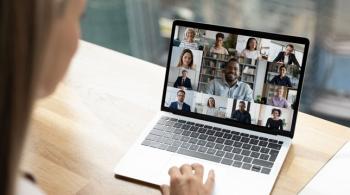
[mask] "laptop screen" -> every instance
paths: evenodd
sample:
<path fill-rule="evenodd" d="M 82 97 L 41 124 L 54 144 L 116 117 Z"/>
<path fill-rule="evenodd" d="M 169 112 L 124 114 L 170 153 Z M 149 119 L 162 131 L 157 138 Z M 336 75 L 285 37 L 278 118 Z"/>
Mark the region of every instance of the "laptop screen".
<path fill-rule="evenodd" d="M 293 118 L 298 106 L 299 100 L 301 73 L 304 68 L 303 63 L 305 44 L 298 43 L 271 38 L 267 34 L 261 33 L 261 37 L 247 31 L 240 33 L 227 29 L 215 30 L 211 28 L 198 28 L 182 25 L 174 25 L 170 57 L 168 64 L 167 83 L 163 105 L 171 111 L 185 113 L 191 113 L 233 121 L 234 123 L 260 127 L 266 130 L 285 131 L 289 132 L 292 128 Z"/>

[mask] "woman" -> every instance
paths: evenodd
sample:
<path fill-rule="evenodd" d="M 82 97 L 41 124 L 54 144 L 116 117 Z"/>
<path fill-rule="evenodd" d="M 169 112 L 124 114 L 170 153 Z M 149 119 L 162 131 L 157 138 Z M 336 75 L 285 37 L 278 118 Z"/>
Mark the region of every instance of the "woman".
<path fill-rule="evenodd" d="M 272 114 L 272 118 L 268 118 L 267 122 L 266 123 L 266 127 L 267 127 L 274 130 L 283 130 L 283 121 L 279 118 L 281 115 L 281 110 L 279 109 L 273 108 L 271 114 Z"/>
<path fill-rule="evenodd" d="M 258 50 L 257 49 L 257 41 L 256 39 L 251 37 L 251 38 L 248 39 L 247 42 L 245 49 L 241 52 L 241 57 L 255 59 L 253 60 L 260 58 L 260 54 Z"/>
<path fill-rule="evenodd" d="M 203 114 L 209 115 L 212 116 L 218 116 L 218 110 L 216 108 L 215 103 L 215 99 L 212 97 L 210 97 L 207 102 L 207 106 L 206 109 L 205 109 Z"/>
<path fill-rule="evenodd" d="M 1 66 L 0 75 L 0 156 L 0 195 L 38 195 L 43 193 L 37 186 L 21 177 L 18 170 L 24 142 L 26 138 L 29 120 L 35 100 L 45 97 L 52 93 L 61 79 L 62 79 L 77 48 L 80 31 L 80 18 L 84 10 L 85 0 L 3 0 L 0 4 L 0 60 Z M 203 184 L 203 167 L 197 163 L 192 165 L 184 165 L 179 168 L 174 166 L 169 172 L 171 179 L 170 186 L 162 186 L 163 194 L 212 194 L 214 175 L 211 170 L 207 182 Z"/>
<path fill-rule="evenodd" d="M 185 31 L 184 35 L 185 35 L 184 41 L 183 39 L 178 47 L 182 47 L 190 49 L 198 49 L 198 44 L 195 42 L 194 41 L 195 34 L 196 34 L 194 29 L 192 28 L 187 28 Z"/>
<path fill-rule="evenodd" d="M 218 33 L 217 32 L 216 37 L 215 45 L 210 48 L 210 53 L 212 53 L 228 55 L 228 52 L 226 48 L 224 47 L 223 46 L 224 34 L 222 33 Z"/>
<path fill-rule="evenodd" d="M 177 63 L 177 67 L 182 67 L 188 69 L 194 69 L 195 67 L 195 65 L 193 63 L 193 54 L 191 50 L 189 49 L 184 49 L 181 54 L 179 60 L 178 65 Z"/>

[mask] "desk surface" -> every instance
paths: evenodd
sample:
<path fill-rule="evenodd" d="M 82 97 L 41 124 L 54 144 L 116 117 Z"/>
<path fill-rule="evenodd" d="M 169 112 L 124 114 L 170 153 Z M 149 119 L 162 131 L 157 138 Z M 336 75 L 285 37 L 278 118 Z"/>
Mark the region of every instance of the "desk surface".
<path fill-rule="evenodd" d="M 31 127 L 22 163 L 22 169 L 33 173 L 37 179 L 40 186 L 50 195 L 75 194 L 126 194 L 161 194 L 158 190 L 142 184 L 129 182 L 114 178 L 113 169 L 116 164 L 127 151 L 150 120 L 154 117 L 160 106 L 165 69 L 159 66 L 85 42 L 81 42 L 80 48 L 64 81 L 58 88 L 55 94 L 48 98 L 37 103 L 33 114 Z M 302 113 L 298 117 L 295 136 L 292 146 L 274 187 L 272 194 L 296 194 L 350 137 L 350 129 L 346 127 Z"/>

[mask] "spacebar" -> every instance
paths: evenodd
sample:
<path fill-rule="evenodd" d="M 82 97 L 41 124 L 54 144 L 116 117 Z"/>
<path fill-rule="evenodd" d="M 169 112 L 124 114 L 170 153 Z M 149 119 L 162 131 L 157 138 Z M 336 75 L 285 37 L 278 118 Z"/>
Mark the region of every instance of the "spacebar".
<path fill-rule="evenodd" d="M 189 150 L 188 150 L 181 148 L 177 151 L 177 153 L 189 156 L 198 158 L 206 160 L 215 162 L 219 163 L 221 161 L 221 157 L 214 156 L 202 153 Z"/>

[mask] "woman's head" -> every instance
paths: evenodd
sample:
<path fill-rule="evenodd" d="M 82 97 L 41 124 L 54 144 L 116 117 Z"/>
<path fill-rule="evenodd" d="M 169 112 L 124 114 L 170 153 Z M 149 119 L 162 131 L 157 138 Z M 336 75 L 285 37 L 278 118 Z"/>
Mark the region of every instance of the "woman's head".
<path fill-rule="evenodd" d="M 0 130 L 1 134 L 0 143 L 0 153 L 1 157 L 0 166 L 0 194 L 12 194 L 12 188 L 15 178 L 23 143 L 25 139 L 27 125 L 31 111 L 33 102 L 38 96 L 42 97 L 50 94 L 54 89 L 63 76 L 77 47 L 79 36 L 79 19 L 83 9 L 85 0 L 28 0 L 24 1 L 18 0 L 2 0 L 0 8 L 0 60 L 1 66 L 0 75 Z"/>
<path fill-rule="evenodd" d="M 193 54 L 191 50 L 189 49 L 184 49 L 181 54 L 180 57 L 179 62 L 177 66 L 180 67 L 193 68 Z"/>
<path fill-rule="evenodd" d="M 194 42 L 194 40 L 195 34 L 196 34 L 194 29 L 192 28 L 187 28 L 185 31 L 185 40 L 189 42 Z"/>
<path fill-rule="evenodd" d="M 222 47 L 223 46 L 224 34 L 222 33 L 217 33 L 216 35 L 216 39 L 215 46 L 218 47 Z"/>
<path fill-rule="evenodd" d="M 211 108 L 215 108 L 215 99 L 212 97 L 210 97 L 207 102 L 207 106 Z"/>
<path fill-rule="evenodd" d="M 273 117 L 273 118 L 278 119 L 281 115 L 281 110 L 276 108 L 273 108 L 271 112 L 271 113 Z"/>
<path fill-rule="evenodd" d="M 249 50 L 257 50 L 257 40 L 254 38 L 252 37 L 247 40 L 246 49 Z"/>

